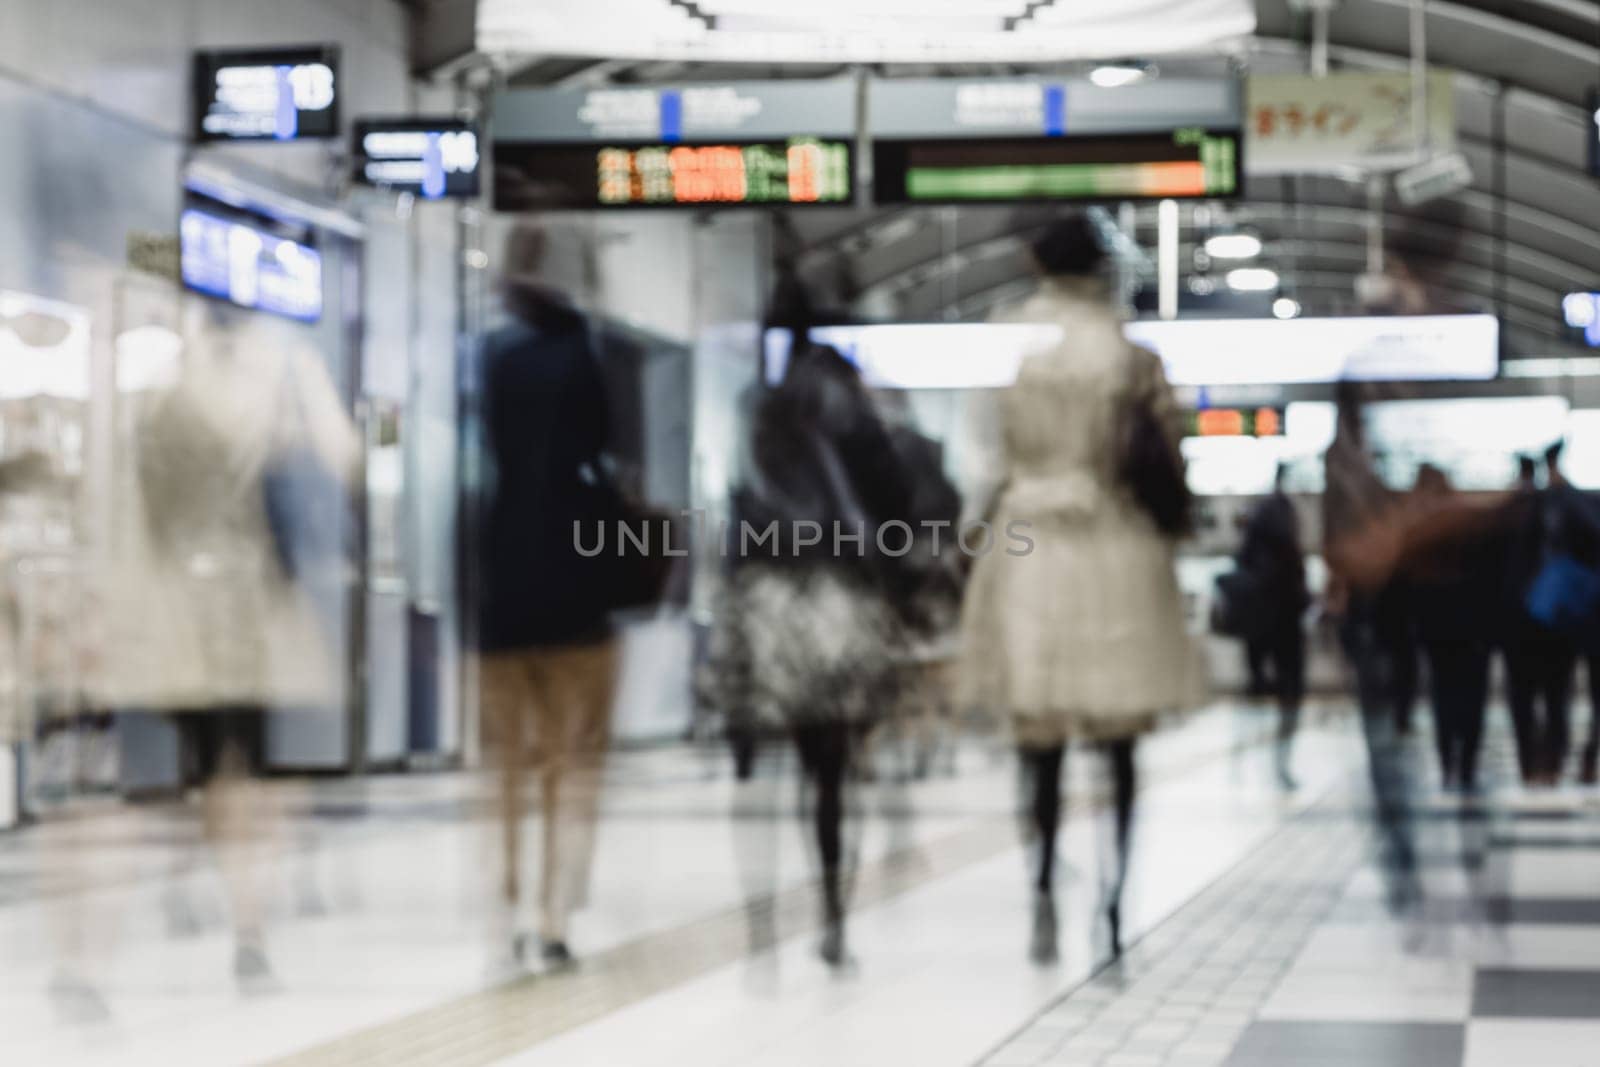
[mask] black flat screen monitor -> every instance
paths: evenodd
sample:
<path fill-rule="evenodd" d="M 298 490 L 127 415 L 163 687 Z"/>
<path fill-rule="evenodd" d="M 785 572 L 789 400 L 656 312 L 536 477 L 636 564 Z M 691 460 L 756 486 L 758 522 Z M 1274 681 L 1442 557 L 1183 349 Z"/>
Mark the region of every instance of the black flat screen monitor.
<path fill-rule="evenodd" d="M 479 193 L 481 168 L 479 132 L 473 123 L 455 119 L 404 118 L 396 119 L 362 119 L 355 122 L 352 135 L 353 179 L 359 183 L 409 193 L 428 199 L 476 197 Z"/>
<path fill-rule="evenodd" d="M 852 145 L 846 140 L 797 137 L 783 140 L 713 144 L 670 144 L 655 142 L 588 144 L 496 143 L 493 198 L 495 210 L 758 207 L 848 204 L 854 199 Z"/>
<path fill-rule="evenodd" d="M 291 48 L 197 52 L 194 59 L 194 139 L 203 142 L 279 142 L 337 137 L 340 132 L 339 105 L 339 51 L 336 46 L 322 45 Z"/>

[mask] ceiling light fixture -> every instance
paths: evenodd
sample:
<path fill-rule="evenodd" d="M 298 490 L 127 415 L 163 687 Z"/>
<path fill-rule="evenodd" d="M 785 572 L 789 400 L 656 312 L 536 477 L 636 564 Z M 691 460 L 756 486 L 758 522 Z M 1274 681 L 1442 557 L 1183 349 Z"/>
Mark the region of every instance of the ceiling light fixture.
<path fill-rule="evenodd" d="M 1143 80 L 1149 74 L 1149 67 L 1143 63 L 1132 61 L 1121 61 L 1099 65 L 1090 72 L 1089 78 L 1094 85 L 1104 88 L 1115 88 L 1133 84 Z"/>
<path fill-rule="evenodd" d="M 1289 297 L 1280 297 L 1272 304 L 1272 311 L 1275 318 L 1285 320 L 1297 318 L 1301 314 L 1302 308 L 1299 302 Z"/>
<path fill-rule="evenodd" d="M 1261 240 L 1253 234 L 1243 233 L 1228 233 L 1211 236 L 1205 241 L 1204 249 L 1207 254 L 1216 259 L 1247 259 L 1256 257 L 1261 253 L 1263 245 Z"/>
<path fill-rule="evenodd" d="M 1227 272 L 1226 281 L 1229 288 L 1237 292 L 1270 292 L 1278 287 L 1280 278 L 1276 271 L 1264 268 L 1240 268 Z"/>

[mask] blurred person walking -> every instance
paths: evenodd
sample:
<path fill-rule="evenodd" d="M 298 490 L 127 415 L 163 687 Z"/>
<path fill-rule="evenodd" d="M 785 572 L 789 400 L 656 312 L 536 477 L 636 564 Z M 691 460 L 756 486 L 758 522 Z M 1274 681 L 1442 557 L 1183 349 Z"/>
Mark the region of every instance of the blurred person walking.
<path fill-rule="evenodd" d="M 1101 273 L 1106 255 L 1088 218 L 1072 214 L 1051 225 L 1031 249 L 1042 282 L 1036 295 L 1002 317 L 1002 321 L 1059 324 L 1060 342 L 1025 359 L 1015 384 L 996 398 L 998 436 L 978 466 L 992 472 L 992 483 L 971 495 L 972 512 L 992 514 L 996 529 L 1025 528 L 1033 550 L 1017 556 L 997 551 L 976 560 L 964 606 L 961 684 L 964 704 L 999 711 L 1008 717 L 1024 776 L 1029 830 L 1037 849 L 1030 958 L 1044 964 L 1057 958 L 1057 919 L 1053 894 L 1063 759 L 1069 741 L 1087 742 L 1101 752 L 1111 772 L 1115 855 L 1104 879 L 1101 911 L 1112 956 L 1121 954 L 1121 912 L 1136 794 L 1136 742 L 1164 713 L 1192 707 L 1203 697 L 1204 677 L 1197 647 L 1186 631 L 1174 566 L 1174 542 L 1186 519 L 1187 497 L 1178 450 L 1178 412 L 1158 358 L 1127 343 Z"/>
<path fill-rule="evenodd" d="M 619 546 L 612 544 L 593 556 L 578 552 L 578 530 L 586 548 L 625 512 L 604 466 L 609 424 L 607 400 L 588 321 L 567 296 L 543 282 L 548 236 L 527 223 L 514 229 L 507 240 L 502 294 L 511 321 L 487 337 L 482 353 L 483 423 L 493 469 L 467 578 L 476 605 L 483 734 L 486 754 L 497 771 L 502 863 L 494 952 L 513 966 L 524 962 L 531 938 L 522 928 L 522 828 L 525 780 L 532 774 L 539 783 L 542 842 L 538 894 L 538 950 L 545 967 L 558 970 L 574 962 L 568 941 L 570 915 L 585 903 L 594 847 L 603 765 L 609 741 L 616 654 L 609 613 L 618 604 Z"/>
<path fill-rule="evenodd" d="M 265 786 L 268 716 L 334 715 L 345 689 L 335 640 L 342 618 L 355 545 L 350 493 L 360 461 L 360 442 L 329 372 L 317 355 L 269 334 L 256 334 L 234 309 L 196 298 L 184 307 L 182 353 L 173 378 L 119 397 L 123 415 L 116 464 L 119 510 L 104 547 L 104 651 L 87 686 L 96 706 L 165 713 L 178 731 L 186 784 L 198 786 L 204 837 L 225 884 L 235 939 L 234 977 L 246 992 L 276 988 L 265 945 L 265 879 L 283 846 L 288 785 Z"/>
<path fill-rule="evenodd" d="M 1568 640 L 1530 615 L 1526 597 L 1546 557 L 1546 514 L 1551 499 L 1537 484 L 1537 465 L 1532 457 L 1519 458 L 1519 474 L 1506 512 L 1510 531 L 1507 549 L 1503 644 L 1509 702 L 1521 779 L 1525 786 L 1553 785 L 1552 767 L 1548 767 L 1555 724 L 1567 718 L 1576 653 Z"/>
<path fill-rule="evenodd" d="M 1380 481 L 1367 448 L 1361 387 L 1347 381 L 1338 387 L 1335 438 L 1325 457 L 1322 545 L 1330 576 L 1325 608 L 1339 620 L 1339 639 L 1352 668 L 1366 749 L 1388 904 L 1396 913 L 1412 910 L 1420 899 L 1411 802 L 1412 782 L 1396 708 L 1395 644 L 1387 638 L 1401 622 L 1391 583 L 1404 547 L 1404 509 L 1396 494 Z"/>
<path fill-rule="evenodd" d="M 893 708 L 918 578 L 913 554 L 896 554 L 911 535 L 912 480 L 854 367 L 832 349 L 803 343 L 796 352 L 781 383 L 758 400 L 752 422 L 745 471 L 733 505 L 738 521 L 729 550 L 736 560 L 714 622 L 707 675 L 711 699 L 728 714 L 788 732 L 804 776 L 820 873 L 824 930 L 818 953 L 831 966 L 846 963 L 847 859 L 845 823 L 852 766 L 866 733 Z"/>
<path fill-rule="evenodd" d="M 1501 625 L 1498 597 L 1504 545 L 1491 524 L 1475 527 L 1463 524 L 1455 534 L 1422 552 L 1409 554 L 1403 566 L 1410 592 L 1409 609 L 1428 664 L 1431 704 L 1442 779 L 1445 789 L 1474 792 L 1478 787 L 1477 768 L 1488 695 L 1489 668 L 1492 643 Z M 1425 463 L 1419 470 L 1410 505 L 1415 515 L 1458 513 L 1465 503 L 1441 469 Z M 1495 513 L 1486 510 L 1483 517 L 1490 520 Z"/>
<path fill-rule="evenodd" d="M 1303 617 L 1310 604 L 1297 511 L 1283 488 L 1285 469 L 1278 467 L 1272 493 L 1257 503 L 1248 515 L 1232 581 L 1219 580 L 1219 595 L 1232 588 L 1238 599 L 1229 613 L 1245 638 L 1249 660 L 1260 661 L 1267 687 L 1259 695 L 1274 694 L 1279 707 L 1279 726 L 1275 746 L 1275 771 L 1283 789 L 1297 788 L 1291 767 L 1292 744 L 1297 730 L 1305 690 L 1306 644 Z"/>
<path fill-rule="evenodd" d="M 1510 566 L 1514 592 L 1519 592 L 1532 626 L 1521 668 L 1520 688 L 1531 687 L 1544 698 L 1544 719 L 1535 722 L 1535 751 L 1531 784 L 1552 786 L 1558 783 L 1567 763 L 1571 739 L 1570 707 L 1575 663 L 1580 652 L 1588 658 L 1592 702 L 1600 699 L 1595 677 L 1600 624 L 1600 507 L 1568 482 L 1560 469 L 1563 443 L 1557 442 L 1545 452 L 1546 484 L 1520 511 Z M 1593 781 L 1596 759 L 1600 757 L 1600 723 L 1592 721 L 1581 774 L 1585 781 Z"/>

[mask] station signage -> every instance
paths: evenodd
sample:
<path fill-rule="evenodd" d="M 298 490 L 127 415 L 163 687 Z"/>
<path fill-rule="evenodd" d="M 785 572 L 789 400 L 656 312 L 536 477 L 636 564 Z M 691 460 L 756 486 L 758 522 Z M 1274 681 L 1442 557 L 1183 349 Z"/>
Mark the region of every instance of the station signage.
<path fill-rule="evenodd" d="M 1427 81 L 1427 138 L 1425 146 L 1416 125 L 1413 99 L 1415 84 L 1410 72 L 1346 72 L 1317 77 L 1300 74 L 1266 74 L 1250 76 L 1247 83 L 1248 127 L 1246 153 L 1251 174 L 1340 173 L 1352 168 L 1382 171 L 1408 168 L 1431 156 L 1453 154 L 1457 145 L 1454 80 L 1448 71 L 1431 71 Z"/>
<path fill-rule="evenodd" d="M 337 137 L 339 133 L 339 49 L 332 44 L 294 48 L 210 51 L 196 52 L 193 71 L 194 137 L 197 141 L 289 141 Z"/>
<path fill-rule="evenodd" d="M 400 119 L 360 119 L 354 125 L 352 142 L 353 176 L 358 183 L 409 193 L 428 199 L 469 198 L 478 195 L 480 184 L 480 143 L 476 127 L 470 122 L 447 118 L 404 118 Z"/>
<path fill-rule="evenodd" d="M 879 204 L 1092 201 L 1171 198 L 1235 197 L 1241 192 L 1242 95 L 1238 81 L 1230 79 L 1173 79 L 1109 88 L 1083 81 L 1011 80 L 878 79 L 868 85 L 875 200 Z"/>
<path fill-rule="evenodd" d="M 307 322 L 317 322 L 323 310 L 323 262 L 307 228 L 251 215 L 201 197 L 190 197 L 180 215 L 181 278 L 188 289 L 249 309 L 263 311 Z"/>
<path fill-rule="evenodd" d="M 854 198 L 855 90 L 850 80 L 819 81 L 747 82 L 676 87 L 516 90 L 499 93 L 494 102 L 491 132 L 495 162 L 492 200 L 497 211 L 567 208 L 708 207 L 845 204 Z"/>

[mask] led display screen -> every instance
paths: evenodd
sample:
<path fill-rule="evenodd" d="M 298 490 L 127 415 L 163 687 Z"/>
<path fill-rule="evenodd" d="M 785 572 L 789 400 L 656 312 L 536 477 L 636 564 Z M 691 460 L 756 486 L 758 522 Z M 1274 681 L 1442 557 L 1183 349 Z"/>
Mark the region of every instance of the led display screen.
<path fill-rule="evenodd" d="M 480 139 L 473 124 L 451 119 L 420 119 L 362 120 L 355 122 L 353 137 L 354 179 L 360 183 L 411 193 L 427 199 L 477 196 L 480 184 Z"/>
<path fill-rule="evenodd" d="M 1258 408 L 1209 408 L 1188 412 L 1186 416 L 1185 435 L 1189 437 L 1275 437 L 1284 435 L 1284 410 L 1279 408 L 1262 407 Z"/>
<path fill-rule="evenodd" d="M 1241 191 L 1239 131 L 1186 128 L 1170 132 L 1062 137 L 989 138 L 966 140 L 874 140 L 874 198 L 879 204 L 1090 201 L 1172 198 L 1233 197 Z"/>
<path fill-rule="evenodd" d="M 323 304 L 322 259 L 303 231 L 297 233 L 266 220 L 247 219 L 201 201 L 184 208 L 180 218 L 181 272 L 186 288 L 226 300 L 245 308 L 264 311 L 308 322 L 316 321 L 321 315 Z"/>
<path fill-rule="evenodd" d="M 196 53 L 194 65 L 195 139 L 202 141 L 285 141 L 336 137 L 339 133 L 338 86 L 339 52 L 333 45 L 300 48 Z"/>
<path fill-rule="evenodd" d="M 527 143 L 497 143 L 494 173 L 494 209 L 512 211 L 560 208 L 597 209 L 614 208 L 845 204 L 853 198 L 851 145 L 845 140 L 791 138 L 785 140 L 718 144 L 624 143 L 555 145 Z"/>

